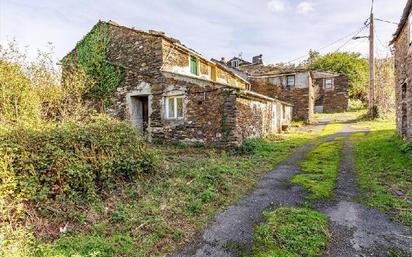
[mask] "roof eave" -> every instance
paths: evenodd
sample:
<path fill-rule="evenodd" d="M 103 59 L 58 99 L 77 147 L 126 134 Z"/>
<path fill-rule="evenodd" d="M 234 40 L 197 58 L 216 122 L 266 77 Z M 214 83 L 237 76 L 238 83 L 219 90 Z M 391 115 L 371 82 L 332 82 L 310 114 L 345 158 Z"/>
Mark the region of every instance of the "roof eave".
<path fill-rule="evenodd" d="M 408 1 L 405 7 L 400 21 L 398 25 L 398 27 L 396 31 L 393 35 L 393 39 L 390 41 L 389 45 L 390 45 L 394 44 L 397 40 L 403 29 L 408 19 L 410 13 L 412 9 L 412 0 L 408 0 Z"/>

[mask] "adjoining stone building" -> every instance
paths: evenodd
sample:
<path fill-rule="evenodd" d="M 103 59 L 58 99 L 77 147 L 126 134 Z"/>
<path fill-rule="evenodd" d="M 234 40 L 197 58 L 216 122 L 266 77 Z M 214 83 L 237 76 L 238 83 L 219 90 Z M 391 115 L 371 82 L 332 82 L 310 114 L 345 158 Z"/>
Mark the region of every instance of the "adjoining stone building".
<path fill-rule="evenodd" d="M 251 83 L 224 65 L 217 62 L 207 60 L 195 51 L 185 46 L 177 40 L 166 36 L 163 32 L 152 31 L 146 32 L 122 26 L 116 23 L 99 21 L 89 33 L 93 33 L 98 26 L 105 26 L 107 30 L 107 55 L 104 61 L 124 70 L 123 77 L 114 93 L 106 112 L 111 115 L 120 119 L 128 119 L 151 139 L 156 141 L 169 142 L 182 141 L 188 143 L 201 143 L 221 146 L 241 144 L 245 138 L 256 137 L 261 137 L 281 131 L 282 126 L 286 126 L 291 122 L 292 110 L 293 105 L 250 90 Z M 77 46 L 62 60 L 63 68 L 67 70 L 69 60 L 73 63 L 78 63 Z"/>
<path fill-rule="evenodd" d="M 395 54 L 395 60 L 396 82 L 395 88 L 396 98 L 396 114 L 397 128 L 398 132 L 402 137 L 406 138 L 408 142 L 412 142 L 412 13 L 412 0 L 408 0 L 398 27 L 390 44 L 394 46 Z"/>
<path fill-rule="evenodd" d="M 225 64 L 245 73 L 248 80 L 251 84 L 251 90 L 272 97 L 285 101 L 293 103 L 293 118 L 297 120 L 304 120 L 310 122 L 314 112 L 324 112 L 328 113 L 343 112 L 348 109 L 349 92 L 349 88 L 347 76 L 333 73 L 306 69 L 287 69 L 271 65 L 264 65 L 262 61 L 262 55 L 253 57 L 252 63 L 242 62 L 238 62 L 236 67 L 232 61 L 237 59 L 235 57 Z"/>

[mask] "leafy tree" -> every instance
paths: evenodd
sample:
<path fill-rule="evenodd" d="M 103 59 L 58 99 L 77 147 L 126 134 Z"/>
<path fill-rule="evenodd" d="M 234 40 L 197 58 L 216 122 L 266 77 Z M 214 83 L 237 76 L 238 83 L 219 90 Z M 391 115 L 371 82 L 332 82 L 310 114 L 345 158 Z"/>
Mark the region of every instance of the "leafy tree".
<path fill-rule="evenodd" d="M 351 98 L 365 99 L 367 94 L 368 76 L 368 65 L 367 60 L 361 57 L 360 53 L 342 52 L 337 52 L 335 53 L 331 53 L 321 56 L 317 56 L 315 52 L 310 56 L 312 57 L 309 63 L 309 67 L 312 69 L 321 70 L 339 73 L 344 74 L 348 76 L 349 84 L 349 94 Z"/>
<path fill-rule="evenodd" d="M 321 57 L 320 53 L 318 51 L 310 49 L 308 55 L 309 55 L 308 59 L 303 62 L 303 65 L 309 66 L 313 64 L 319 57 Z"/>
<path fill-rule="evenodd" d="M 32 95 L 33 89 L 31 82 L 23 73 L 19 65 L 0 59 L 0 123 L 19 122 L 30 122 L 38 120 L 40 117 L 39 113 L 40 107 L 39 99 L 36 95 Z"/>

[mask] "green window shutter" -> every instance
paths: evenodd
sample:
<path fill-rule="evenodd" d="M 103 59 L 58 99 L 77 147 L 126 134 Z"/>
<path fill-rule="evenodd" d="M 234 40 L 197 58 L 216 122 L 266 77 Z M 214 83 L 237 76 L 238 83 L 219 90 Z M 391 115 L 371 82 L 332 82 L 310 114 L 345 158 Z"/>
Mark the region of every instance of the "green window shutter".
<path fill-rule="evenodd" d="M 190 69 L 192 74 L 197 75 L 198 75 L 198 61 L 196 57 L 192 56 L 190 58 Z"/>

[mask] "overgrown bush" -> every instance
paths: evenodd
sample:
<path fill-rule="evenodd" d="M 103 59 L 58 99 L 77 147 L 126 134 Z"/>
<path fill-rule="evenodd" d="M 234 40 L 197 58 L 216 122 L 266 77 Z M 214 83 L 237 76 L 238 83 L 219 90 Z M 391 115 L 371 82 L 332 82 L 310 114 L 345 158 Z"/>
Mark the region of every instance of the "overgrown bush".
<path fill-rule="evenodd" d="M 17 128 L 10 131 L 0 137 L 0 185 L 0 194 L 3 199 L 11 199 L 15 198 L 25 201 L 38 201 L 60 197 L 74 198 L 79 197 L 93 197 L 103 189 L 112 189 L 118 180 L 132 180 L 144 173 L 153 173 L 159 170 L 160 160 L 159 153 L 148 150 L 143 142 L 139 137 L 136 130 L 126 123 L 99 117 L 87 124 L 80 124 L 72 122 L 65 123 L 57 126 L 47 125 L 40 128 Z"/>
<path fill-rule="evenodd" d="M 354 111 L 361 110 L 366 108 L 366 104 L 361 100 L 359 99 L 349 99 L 349 109 L 350 111 Z"/>
<path fill-rule="evenodd" d="M 33 94 L 33 89 L 31 85 L 31 81 L 24 75 L 19 65 L 0 59 L 0 124 L 6 124 L 12 122 L 29 122 L 38 121 L 40 117 L 40 102 L 38 96 Z"/>

